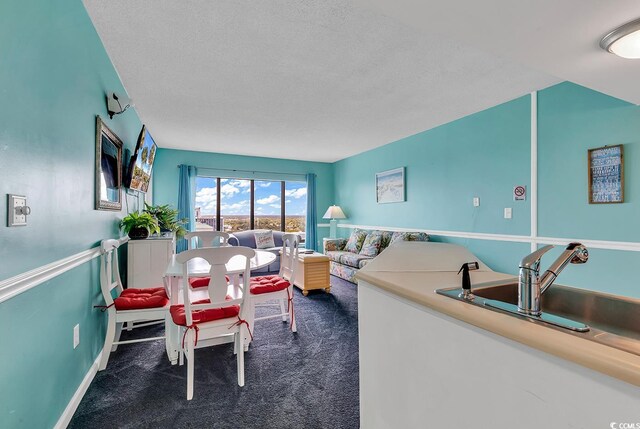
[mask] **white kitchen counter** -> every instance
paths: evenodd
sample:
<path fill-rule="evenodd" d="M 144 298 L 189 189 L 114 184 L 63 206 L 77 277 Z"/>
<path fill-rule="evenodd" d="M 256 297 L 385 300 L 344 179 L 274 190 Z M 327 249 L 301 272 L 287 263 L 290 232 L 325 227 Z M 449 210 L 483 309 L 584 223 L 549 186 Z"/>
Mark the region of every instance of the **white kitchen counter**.
<path fill-rule="evenodd" d="M 470 305 L 435 293 L 435 289 L 460 286 L 461 278 L 457 272 L 462 263 L 478 259 L 462 247 L 448 244 L 408 242 L 389 248 L 359 272 L 359 298 L 361 427 L 441 427 L 455 423 L 453 427 L 532 428 L 549 427 L 609 427 L 612 422 L 640 422 L 640 356 L 586 340 L 542 325 Z M 494 272 L 481 263 L 481 270 L 471 272 L 472 284 L 514 277 Z"/>

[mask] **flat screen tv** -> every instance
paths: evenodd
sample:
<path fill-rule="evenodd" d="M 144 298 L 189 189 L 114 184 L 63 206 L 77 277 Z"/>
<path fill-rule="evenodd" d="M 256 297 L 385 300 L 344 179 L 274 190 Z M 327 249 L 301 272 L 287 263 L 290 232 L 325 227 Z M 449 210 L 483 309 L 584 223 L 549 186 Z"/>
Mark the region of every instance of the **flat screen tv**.
<path fill-rule="evenodd" d="M 131 158 L 129 168 L 127 184 L 129 189 L 147 193 L 148 189 L 154 160 L 156 155 L 157 147 L 151 135 L 144 124 L 140 133 L 135 151 Z"/>

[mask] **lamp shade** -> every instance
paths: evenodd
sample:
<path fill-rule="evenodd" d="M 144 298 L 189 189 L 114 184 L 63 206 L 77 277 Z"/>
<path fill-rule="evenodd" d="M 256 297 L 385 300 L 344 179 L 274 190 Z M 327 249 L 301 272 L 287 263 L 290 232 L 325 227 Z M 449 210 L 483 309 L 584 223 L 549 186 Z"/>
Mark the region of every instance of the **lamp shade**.
<path fill-rule="evenodd" d="M 328 208 L 323 217 L 323 219 L 345 219 L 346 217 L 343 211 L 340 207 L 336 205 L 333 205 Z"/>

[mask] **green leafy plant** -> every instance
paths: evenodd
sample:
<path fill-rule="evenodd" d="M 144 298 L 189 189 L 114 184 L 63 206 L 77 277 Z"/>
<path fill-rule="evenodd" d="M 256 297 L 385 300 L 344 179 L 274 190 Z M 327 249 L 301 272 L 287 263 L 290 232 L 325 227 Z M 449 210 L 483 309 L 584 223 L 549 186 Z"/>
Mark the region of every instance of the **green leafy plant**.
<path fill-rule="evenodd" d="M 148 213 L 142 212 L 144 213 L 133 212 L 123 218 L 120 223 L 120 227 L 124 233 L 128 234 L 133 229 L 139 228 L 143 228 L 147 230 L 150 234 L 157 233 L 160 231 L 159 225 L 157 220 L 153 216 Z"/>
<path fill-rule="evenodd" d="M 187 231 L 183 226 L 189 221 L 186 219 L 178 219 L 178 210 L 173 208 L 169 205 L 164 205 L 152 206 L 145 203 L 145 207 L 144 212 L 150 215 L 156 219 L 161 231 L 170 231 L 175 233 L 177 238 L 183 238 Z"/>

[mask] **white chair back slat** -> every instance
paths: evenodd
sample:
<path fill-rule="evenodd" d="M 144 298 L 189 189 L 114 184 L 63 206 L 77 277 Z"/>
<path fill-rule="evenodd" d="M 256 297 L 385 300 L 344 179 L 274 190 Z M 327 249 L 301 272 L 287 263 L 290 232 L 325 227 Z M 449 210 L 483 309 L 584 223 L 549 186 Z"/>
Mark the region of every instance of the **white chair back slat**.
<path fill-rule="evenodd" d="M 210 261 L 211 267 L 209 274 L 210 280 L 209 279 L 208 291 L 211 303 L 224 302 L 227 295 L 226 267 L 225 265 L 228 261 L 221 263 L 218 261 Z M 223 285 L 226 287 L 218 287 L 218 285 Z"/>
<path fill-rule="evenodd" d="M 255 251 L 247 247 L 222 247 L 218 248 L 206 248 L 187 250 L 182 252 L 176 256 L 176 260 L 183 265 L 183 295 L 185 310 L 186 321 L 188 326 L 193 324 L 192 310 L 197 309 L 218 308 L 241 304 L 244 299 L 244 287 L 237 285 L 242 291 L 241 297 L 233 297 L 236 299 L 227 301 L 225 299 L 227 295 L 229 285 L 226 280 L 226 264 L 235 256 L 241 255 L 246 259 L 245 268 L 241 276 L 232 276 L 240 281 L 248 282 L 250 278 L 250 259 L 255 256 Z M 210 302 L 209 304 L 200 304 L 196 306 L 191 304 L 190 295 L 190 288 L 188 284 L 189 273 L 188 272 L 188 262 L 195 258 L 201 258 L 207 261 L 211 266 L 209 274 L 210 278 L 209 284 L 207 289 Z"/>
<path fill-rule="evenodd" d="M 110 239 L 101 241 L 101 250 L 102 254 L 100 268 L 101 289 L 105 303 L 109 308 L 113 303 L 113 298 L 111 292 L 114 288 L 117 290 L 117 295 L 121 295 L 123 288 L 119 273 L 117 251 L 120 245 L 119 241 L 114 239 Z"/>
<path fill-rule="evenodd" d="M 227 233 L 219 231 L 197 231 L 185 234 L 185 239 L 187 239 L 188 245 L 188 250 L 209 247 L 218 247 L 227 246 L 230 235 Z"/>
<path fill-rule="evenodd" d="M 279 276 L 284 278 L 292 284 L 294 283 L 298 256 L 298 248 L 300 237 L 296 234 L 283 234 L 283 243 Z"/>

